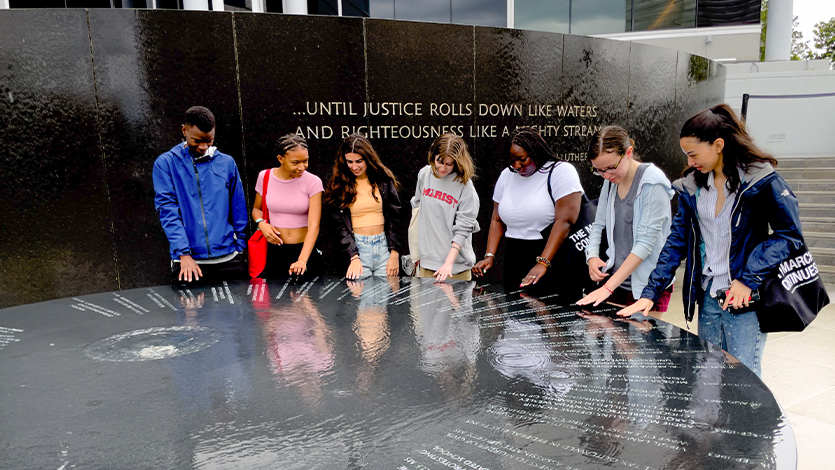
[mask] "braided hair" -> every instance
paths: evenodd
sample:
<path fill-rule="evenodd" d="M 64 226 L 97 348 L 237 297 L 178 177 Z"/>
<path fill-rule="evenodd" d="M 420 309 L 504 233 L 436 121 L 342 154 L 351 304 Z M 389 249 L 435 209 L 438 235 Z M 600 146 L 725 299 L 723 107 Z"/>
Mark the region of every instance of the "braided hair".
<path fill-rule="evenodd" d="M 538 170 L 542 170 L 545 165 L 550 161 L 561 161 L 549 147 L 542 137 L 537 129 L 533 127 L 518 127 L 510 132 L 510 138 L 506 141 L 503 153 L 505 160 L 510 159 L 510 150 L 513 145 L 517 145 L 526 151 L 529 157 L 532 158 Z M 510 171 L 517 172 L 511 164 Z"/>
<path fill-rule="evenodd" d="M 282 156 L 288 152 L 297 148 L 308 149 L 308 144 L 304 137 L 294 134 L 287 134 L 278 139 L 275 148 L 275 155 Z"/>

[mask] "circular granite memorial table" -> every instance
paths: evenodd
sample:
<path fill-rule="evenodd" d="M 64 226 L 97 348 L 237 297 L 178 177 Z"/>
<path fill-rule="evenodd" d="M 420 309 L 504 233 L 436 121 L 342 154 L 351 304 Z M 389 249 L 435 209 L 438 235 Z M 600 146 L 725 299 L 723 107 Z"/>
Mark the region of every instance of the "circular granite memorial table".
<path fill-rule="evenodd" d="M 373 279 L 355 283 L 329 277 L 301 284 L 281 281 L 234 282 L 185 290 L 167 286 L 81 296 L 0 310 L 0 468 L 7 469 L 409 469 L 795 469 L 796 447 L 789 423 L 766 385 L 735 359 L 689 333 L 658 320 L 619 320 L 610 305 L 583 312 L 552 295 L 535 298 L 469 282 L 441 284 L 412 278 Z"/>

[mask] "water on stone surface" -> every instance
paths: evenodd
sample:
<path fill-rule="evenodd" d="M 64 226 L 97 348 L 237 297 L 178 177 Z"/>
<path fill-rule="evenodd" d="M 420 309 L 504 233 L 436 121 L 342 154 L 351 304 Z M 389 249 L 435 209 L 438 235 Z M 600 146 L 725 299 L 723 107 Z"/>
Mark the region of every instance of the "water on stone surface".
<path fill-rule="evenodd" d="M 8 337 L 0 351 L 0 448 L 0 468 L 166 468 L 189 469 L 256 468 L 307 469 L 585 469 L 796 468 L 794 436 L 782 411 L 764 384 L 737 360 L 685 331 L 655 319 L 616 319 L 611 305 L 583 311 L 552 294 L 535 297 L 459 281 L 443 284 L 414 278 L 371 279 L 355 282 L 326 278 L 304 283 L 258 280 L 184 289 L 161 287 L 91 295 L 0 310 L 0 326 Z"/>

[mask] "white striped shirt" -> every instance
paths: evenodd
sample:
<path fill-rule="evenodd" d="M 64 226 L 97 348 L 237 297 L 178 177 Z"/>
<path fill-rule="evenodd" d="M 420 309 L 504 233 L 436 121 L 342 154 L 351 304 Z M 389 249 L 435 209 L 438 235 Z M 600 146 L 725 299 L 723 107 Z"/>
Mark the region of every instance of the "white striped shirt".
<path fill-rule="evenodd" d="M 723 188 L 725 196 L 725 201 L 718 215 L 715 215 L 718 196 L 718 191 L 714 183 L 714 175 L 711 171 L 708 176 L 708 188 L 701 188 L 697 202 L 697 209 L 704 250 L 701 254 L 703 263 L 702 280 L 702 288 L 706 289 L 711 280 L 713 281 L 710 296 L 714 297 L 717 290 L 730 288 L 732 279 L 729 271 L 731 235 L 731 214 L 737 194 L 730 191 L 726 182 Z"/>

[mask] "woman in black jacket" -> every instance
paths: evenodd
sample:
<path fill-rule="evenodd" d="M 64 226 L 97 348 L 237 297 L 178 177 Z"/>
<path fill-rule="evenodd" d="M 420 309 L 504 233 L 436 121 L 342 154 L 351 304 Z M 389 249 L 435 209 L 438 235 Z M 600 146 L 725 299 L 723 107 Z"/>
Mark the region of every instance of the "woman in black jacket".
<path fill-rule="evenodd" d="M 332 174 L 326 190 L 325 202 L 332 212 L 343 248 L 350 261 L 345 278 L 355 279 L 373 276 L 397 276 L 399 272 L 399 257 L 400 245 L 393 229 L 399 225 L 401 205 L 397 191 L 399 185 L 392 172 L 384 165 L 368 140 L 363 136 L 354 134 L 344 140 L 337 153 Z"/>

